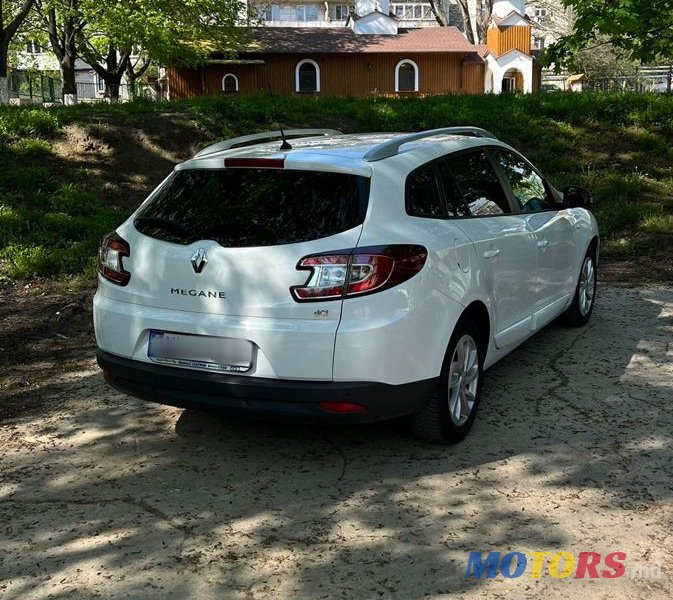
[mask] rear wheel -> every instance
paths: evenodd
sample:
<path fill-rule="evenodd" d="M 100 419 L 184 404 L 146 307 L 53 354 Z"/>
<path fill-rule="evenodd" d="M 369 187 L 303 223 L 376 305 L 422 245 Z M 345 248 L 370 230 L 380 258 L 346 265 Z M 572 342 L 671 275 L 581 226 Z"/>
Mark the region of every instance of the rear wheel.
<path fill-rule="evenodd" d="M 590 249 L 583 262 L 574 298 L 572 303 L 563 316 L 565 323 L 572 327 L 579 327 L 585 325 L 589 320 L 593 311 L 596 295 L 597 280 L 596 253 L 594 249 Z"/>
<path fill-rule="evenodd" d="M 416 436 L 433 443 L 455 443 L 463 439 L 469 432 L 475 419 L 481 391 L 483 353 L 479 343 L 480 337 L 478 328 L 471 320 L 463 319 L 458 324 L 451 338 L 444 361 L 439 382 L 430 399 L 422 411 L 411 418 L 411 427 Z"/>

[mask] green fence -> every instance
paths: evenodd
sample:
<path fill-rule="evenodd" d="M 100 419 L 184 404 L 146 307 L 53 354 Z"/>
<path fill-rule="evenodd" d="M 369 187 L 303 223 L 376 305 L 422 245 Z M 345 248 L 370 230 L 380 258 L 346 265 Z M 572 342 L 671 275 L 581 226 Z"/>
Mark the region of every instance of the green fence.
<path fill-rule="evenodd" d="M 60 79 L 43 74 L 34 74 L 23 72 L 12 72 L 9 77 L 9 89 L 10 97 L 17 98 L 22 101 L 27 101 L 31 103 L 48 103 L 61 101 L 61 84 Z"/>

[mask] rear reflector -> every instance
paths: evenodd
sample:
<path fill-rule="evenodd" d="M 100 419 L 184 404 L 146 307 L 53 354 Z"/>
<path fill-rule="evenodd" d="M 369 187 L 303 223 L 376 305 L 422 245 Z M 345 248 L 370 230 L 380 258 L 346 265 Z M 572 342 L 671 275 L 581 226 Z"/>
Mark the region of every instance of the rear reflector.
<path fill-rule="evenodd" d="M 271 169 L 284 169 L 284 158 L 263 159 L 251 158 L 225 158 L 224 163 L 225 168 L 248 168 Z"/>
<path fill-rule="evenodd" d="M 346 402 L 321 402 L 320 407 L 323 411 L 334 413 L 360 413 L 365 412 L 364 407 L 358 404 Z"/>

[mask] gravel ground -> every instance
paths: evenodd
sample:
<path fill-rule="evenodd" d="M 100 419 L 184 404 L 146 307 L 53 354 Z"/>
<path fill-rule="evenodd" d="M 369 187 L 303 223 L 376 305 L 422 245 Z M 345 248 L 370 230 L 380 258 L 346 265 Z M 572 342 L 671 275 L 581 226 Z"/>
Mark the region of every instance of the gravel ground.
<path fill-rule="evenodd" d="M 590 326 L 574 331 L 552 325 L 487 372 L 482 404 L 473 433 L 457 447 L 435 447 L 414 440 L 398 422 L 344 429 L 293 426 L 222 417 L 148 404 L 110 391 L 95 369 L 59 374 L 55 380 L 24 391 L 26 403 L 37 397 L 45 409 L 9 418 L 0 428 L 0 591 L 3 599 L 123 597 L 169 599 L 343 598 L 361 600 L 384 598 L 599 598 L 673 598 L 673 415 L 673 287 L 628 288 L 604 288 Z M 618 579 L 553 579 L 545 568 L 538 580 L 529 576 L 474 580 L 464 578 L 469 551 L 508 551 L 626 552 L 626 575 Z M 660 577 L 637 578 L 639 565 L 661 566 Z"/>

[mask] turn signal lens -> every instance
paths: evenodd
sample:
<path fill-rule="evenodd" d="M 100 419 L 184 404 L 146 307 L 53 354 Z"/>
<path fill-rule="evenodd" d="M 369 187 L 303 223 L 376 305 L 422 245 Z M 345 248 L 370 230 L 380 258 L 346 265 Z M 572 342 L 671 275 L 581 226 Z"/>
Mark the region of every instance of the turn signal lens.
<path fill-rule="evenodd" d="M 128 284 L 131 274 L 123 268 L 123 257 L 128 257 L 130 254 L 130 245 L 114 231 L 104 237 L 99 248 L 98 255 L 98 269 L 100 274 L 109 281 L 118 285 L 124 286 Z"/>
<path fill-rule="evenodd" d="M 329 300 L 367 294 L 395 286 L 411 278 L 423 268 L 427 258 L 427 249 L 422 246 L 412 245 L 388 245 L 390 246 L 367 247 L 306 257 L 299 261 L 296 269 L 312 271 L 307 281 L 303 286 L 292 286 L 290 290 L 295 300 L 299 302 Z"/>

